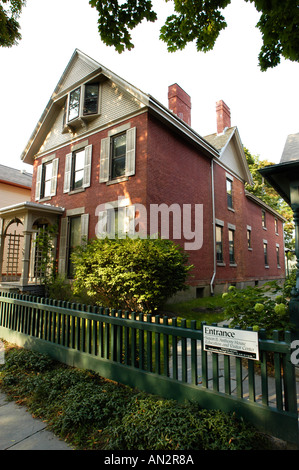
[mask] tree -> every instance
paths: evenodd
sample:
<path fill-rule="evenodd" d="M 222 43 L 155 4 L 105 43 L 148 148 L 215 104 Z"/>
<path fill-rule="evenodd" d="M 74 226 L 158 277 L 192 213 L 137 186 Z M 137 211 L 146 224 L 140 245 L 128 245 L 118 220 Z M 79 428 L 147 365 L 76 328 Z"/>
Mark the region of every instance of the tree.
<path fill-rule="evenodd" d="M 294 246 L 295 242 L 294 237 L 294 232 L 293 213 L 291 208 L 280 196 L 267 181 L 266 182 L 258 170 L 268 165 L 272 165 L 274 164 L 266 160 L 260 160 L 258 156 L 251 155 L 248 149 L 244 148 L 244 150 L 249 168 L 253 179 L 253 186 L 246 184 L 246 189 L 271 207 L 284 217 L 288 221 L 284 224 L 285 246 L 291 250 L 294 250 Z"/>
<path fill-rule="evenodd" d="M 22 9 L 26 2 L 25 0 L 0 0 L 0 47 L 10 47 L 17 44 L 21 37 L 20 31 L 20 26 L 18 22 L 18 18 L 21 13 Z"/>
<path fill-rule="evenodd" d="M 196 41 L 196 47 L 198 51 L 206 52 L 213 49 L 220 32 L 227 27 L 222 11 L 230 4 L 232 0 L 165 0 L 173 3 L 174 13 L 167 18 L 160 31 L 160 39 L 166 43 L 169 52 L 181 50 L 190 42 Z M 299 61 L 299 9 L 297 0 L 244 0 L 253 4 L 261 16 L 256 26 L 262 34 L 263 44 L 259 56 L 259 64 L 262 71 L 278 65 L 281 57 L 294 61 Z M 150 0 L 128 0 L 124 1 L 112 0 L 90 0 L 90 5 L 98 10 L 99 16 L 98 27 L 101 38 L 106 45 L 113 46 L 118 52 L 122 52 L 126 49 L 130 50 L 134 47 L 130 31 L 145 19 L 152 22 L 156 21 L 157 15 Z"/>

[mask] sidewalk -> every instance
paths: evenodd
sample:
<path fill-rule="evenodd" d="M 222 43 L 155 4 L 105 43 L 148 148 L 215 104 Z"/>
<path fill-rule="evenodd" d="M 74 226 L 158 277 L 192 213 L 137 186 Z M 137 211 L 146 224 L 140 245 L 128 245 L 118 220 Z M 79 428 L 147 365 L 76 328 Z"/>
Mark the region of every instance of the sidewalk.
<path fill-rule="evenodd" d="M 46 429 L 47 425 L 39 419 L 33 418 L 26 408 L 18 405 L 14 402 L 7 401 L 5 394 L 0 392 L 0 450 L 74 450 L 68 445 Z"/>

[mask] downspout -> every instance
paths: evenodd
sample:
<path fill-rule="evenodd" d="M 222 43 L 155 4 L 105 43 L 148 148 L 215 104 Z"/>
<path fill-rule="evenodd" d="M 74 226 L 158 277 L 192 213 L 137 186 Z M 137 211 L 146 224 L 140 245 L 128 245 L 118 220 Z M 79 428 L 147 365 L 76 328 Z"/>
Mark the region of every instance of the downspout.
<path fill-rule="evenodd" d="M 212 198 L 212 215 L 213 221 L 212 219 L 213 239 L 213 274 L 210 283 L 210 291 L 212 297 L 214 294 L 214 290 L 213 285 L 216 274 L 216 240 L 215 229 L 216 231 L 215 222 L 215 207 L 214 186 L 214 161 L 212 158 L 211 163 L 211 178 Z"/>

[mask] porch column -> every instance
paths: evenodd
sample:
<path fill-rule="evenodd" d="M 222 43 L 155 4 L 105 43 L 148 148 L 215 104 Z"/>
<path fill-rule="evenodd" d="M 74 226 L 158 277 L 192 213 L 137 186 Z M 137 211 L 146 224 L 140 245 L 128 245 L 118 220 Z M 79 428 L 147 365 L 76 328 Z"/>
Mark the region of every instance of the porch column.
<path fill-rule="evenodd" d="M 22 273 L 20 281 L 21 286 L 24 286 L 28 284 L 29 280 L 30 255 L 31 239 L 32 231 L 25 230 L 24 232 L 23 230 L 24 238 L 24 255 L 22 261 Z"/>

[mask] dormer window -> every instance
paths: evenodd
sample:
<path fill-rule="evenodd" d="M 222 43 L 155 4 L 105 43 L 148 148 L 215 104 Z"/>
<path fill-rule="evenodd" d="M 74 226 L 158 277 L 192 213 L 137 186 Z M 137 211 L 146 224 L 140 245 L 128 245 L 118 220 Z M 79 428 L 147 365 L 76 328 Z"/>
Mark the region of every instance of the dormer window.
<path fill-rule="evenodd" d="M 63 127 L 65 129 L 75 127 L 82 124 L 83 119 L 89 119 L 94 116 L 96 117 L 99 113 L 99 83 L 87 83 L 71 91 L 68 95 L 65 107 L 65 111 Z"/>

